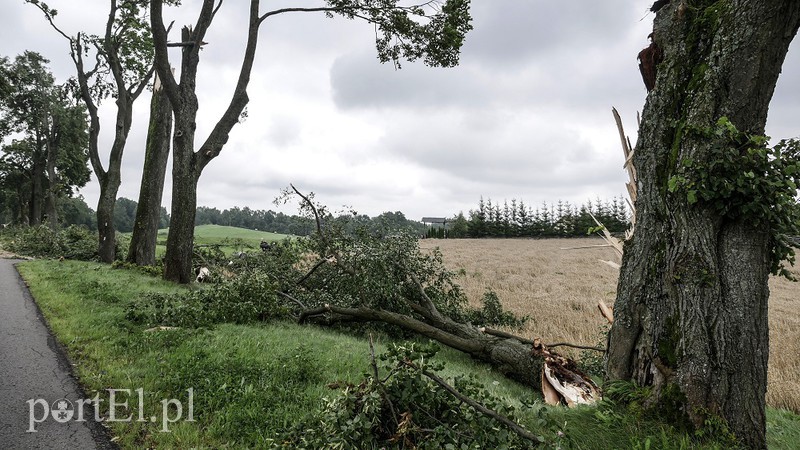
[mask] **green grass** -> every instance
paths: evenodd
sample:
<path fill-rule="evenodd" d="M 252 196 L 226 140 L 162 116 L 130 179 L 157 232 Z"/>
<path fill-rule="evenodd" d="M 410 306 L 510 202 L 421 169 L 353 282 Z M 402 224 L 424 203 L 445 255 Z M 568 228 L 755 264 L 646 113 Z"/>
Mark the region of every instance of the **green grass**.
<path fill-rule="evenodd" d="M 202 225 L 195 227 L 195 237 L 197 240 L 218 242 L 224 239 L 239 239 L 257 246 L 261 240 L 274 241 L 282 240 L 292 236 L 288 235 L 228 226 L 214 225 L 208 225 Z M 163 231 L 166 236 L 167 229 L 159 230 L 159 236 Z"/>
<path fill-rule="evenodd" d="M 275 242 L 294 237 L 290 235 L 261 231 L 252 230 L 243 228 L 210 224 L 195 226 L 195 245 L 220 245 L 221 250 L 227 254 L 240 251 L 250 251 L 259 250 L 259 245 L 262 240 L 269 242 Z M 165 228 L 158 231 L 156 252 L 158 256 L 164 256 L 166 249 L 166 244 L 169 228 Z M 123 233 L 128 235 L 131 233 Z"/>
<path fill-rule="evenodd" d="M 121 448 L 233 448 L 266 446 L 267 441 L 304 419 L 327 396 L 335 395 L 326 385 L 334 381 L 359 382 L 369 369 L 369 348 L 366 340 L 320 328 L 284 323 L 250 326 L 224 324 L 208 329 L 184 329 L 149 332 L 125 319 L 126 304 L 146 292 L 178 292 L 184 288 L 132 271 L 111 268 L 104 264 L 42 260 L 23 263 L 19 268 L 59 342 L 66 347 L 79 378 L 91 398 L 98 391 L 107 400 L 106 389 L 144 389 L 144 407 L 140 407 L 135 392 L 129 399 L 129 411 L 118 410 L 118 415 L 133 414 L 133 421 L 109 423 Z M 663 425 L 614 410 L 549 408 L 549 416 L 564 429 L 576 448 L 593 449 L 614 448 L 654 448 L 695 448 L 689 438 Z M 467 373 L 475 374 L 480 383 L 519 408 L 520 420 L 531 429 L 537 429 L 537 409 L 523 406 L 519 399 L 538 399 L 540 394 L 506 379 L 486 365 L 478 364 L 454 350 L 442 350 L 438 356 L 447 363 L 446 377 Z M 768 412 L 768 435 L 770 448 L 785 449 L 800 448 L 800 419 L 792 413 L 772 410 Z M 169 426 L 170 433 L 161 432 L 161 399 L 182 399 L 186 415 L 187 388 L 194 388 L 194 422 L 178 421 Z M 138 410 L 146 411 L 145 417 L 157 416 L 157 423 L 136 421 Z M 388 343 L 384 337 L 376 341 L 376 352 L 382 352 Z"/>

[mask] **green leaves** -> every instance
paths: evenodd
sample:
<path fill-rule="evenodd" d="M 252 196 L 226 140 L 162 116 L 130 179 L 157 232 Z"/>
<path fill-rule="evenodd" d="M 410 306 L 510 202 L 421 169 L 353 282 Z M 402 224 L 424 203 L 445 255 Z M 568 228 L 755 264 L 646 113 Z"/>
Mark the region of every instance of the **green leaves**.
<path fill-rule="evenodd" d="M 397 69 L 401 67 L 400 60 L 414 61 L 421 58 L 426 65 L 433 67 L 452 67 L 458 64 L 460 50 L 466 34 L 472 29 L 469 7 L 470 0 L 435 0 L 409 6 L 403 6 L 396 0 L 328 0 L 326 4 L 335 9 L 330 12 L 352 19 L 359 18 L 374 24 L 376 29 L 376 46 L 379 60 L 383 63 L 391 61 Z"/>
<path fill-rule="evenodd" d="M 721 117 L 713 128 L 686 130 L 712 142 L 707 161 L 701 164 L 685 158 L 667 182 L 667 190 L 673 194 L 682 194 L 689 205 L 701 204 L 730 219 L 744 218 L 752 223 L 767 227 L 772 235 L 772 274 L 788 275 L 784 267 L 785 262 L 794 263 L 794 249 L 787 243 L 786 235 L 800 235 L 800 206 L 797 190 L 800 185 L 800 141 L 794 139 L 781 141 L 773 147 L 768 147 L 768 138 L 764 136 L 754 136 L 739 131 L 727 117 Z"/>
<path fill-rule="evenodd" d="M 280 438 L 283 446 L 294 448 L 378 448 L 461 449 L 530 448 L 530 442 L 525 441 L 494 419 L 481 413 L 452 395 L 430 379 L 425 373 L 435 373 L 445 369 L 444 365 L 434 359 L 438 346 L 415 343 L 391 344 L 386 352 L 378 357 L 384 363 L 378 380 L 371 373 L 357 386 L 349 384 L 331 399 L 325 399 L 319 410 L 311 414 L 305 422 L 295 426 L 292 432 Z M 457 376 L 452 381 L 454 390 L 514 420 L 516 409 L 499 398 L 472 377 Z M 546 431 L 551 421 L 542 412 L 541 428 Z M 558 440 L 553 431 L 552 442 Z"/>

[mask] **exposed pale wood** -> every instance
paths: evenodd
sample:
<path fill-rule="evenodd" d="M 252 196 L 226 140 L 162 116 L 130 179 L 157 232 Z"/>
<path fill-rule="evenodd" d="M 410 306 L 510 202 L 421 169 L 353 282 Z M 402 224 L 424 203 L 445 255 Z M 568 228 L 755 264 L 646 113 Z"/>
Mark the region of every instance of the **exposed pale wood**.
<path fill-rule="evenodd" d="M 553 406 L 556 406 L 560 404 L 561 398 L 559 394 L 551 384 L 545 374 L 544 367 L 541 374 L 541 382 L 543 398 L 546 404 Z"/>
<path fill-rule="evenodd" d="M 601 398 L 600 391 L 590 377 L 580 371 L 573 361 L 550 350 L 537 339 L 534 343 L 532 349 L 532 354 L 544 359 L 541 373 L 543 394 L 550 397 L 549 404 L 554 401 L 553 390 L 557 393 L 559 398 L 563 400 L 569 407 L 592 404 Z M 544 387 L 549 384 L 549 388 Z"/>
<path fill-rule="evenodd" d="M 605 317 L 609 324 L 613 323 L 613 310 L 608 306 L 601 300 L 598 304 L 598 308 L 603 316 L 604 317 Z"/>
<path fill-rule="evenodd" d="M 597 260 L 602 263 L 603 263 L 612 267 L 612 268 L 619 269 L 621 268 L 621 264 L 612 261 L 606 260 Z"/>

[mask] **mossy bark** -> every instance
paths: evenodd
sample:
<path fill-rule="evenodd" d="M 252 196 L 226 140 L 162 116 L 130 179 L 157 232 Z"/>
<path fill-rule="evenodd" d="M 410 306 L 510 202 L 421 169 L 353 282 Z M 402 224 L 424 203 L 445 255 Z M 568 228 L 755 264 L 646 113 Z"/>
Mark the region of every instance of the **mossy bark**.
<path fill-rule="evenodd" d="M 685 195 L 668 192 L 667 182 L 682 160 L 690 157 L 696 165 L 708 164 L 713 139 L 687 130 L 708 128 L 725 115 L 738 129 L 751 134 L 763 134 L 770 101 L 788 48 L 800 25 L 800 2 L 789 0 L 737 0 L 699 1 L 673 0 L 656 13 L 653 40 L 664 51 L 653 92 L 649 93 L 643 113 L 634 161 L 639 175 L 635 236 L 626 244 L 614 312 L 615 320 L 610 333 L 607 372 L 609 379 L 636 380 L 640 385 L 653 387 L 653 403 L 667 401 L 664 394 L 679 389 L 684 406 L 679 413 L 699 427 L 712 415 L 726 419 L 729 429 L 749 448 L 765 448 L 765 402 L 768 343 L 767 309 L 771 238 L 764 224 L 742 217 L 724 217 L 703 202 L 690 204 Z"/>
<path fill-rule="evenodd" d="M 155 87 L 151 101 L 150 123 L 146 144 L 145 157 L 137 209 L 127 261 L 139 265 L 155 265 L 155 260 L 158 229 L 160 220 L 161 204 L 167 163 L 169 154 L 172 123 L 172 112 L 167 95 L 161 88 Z"/>

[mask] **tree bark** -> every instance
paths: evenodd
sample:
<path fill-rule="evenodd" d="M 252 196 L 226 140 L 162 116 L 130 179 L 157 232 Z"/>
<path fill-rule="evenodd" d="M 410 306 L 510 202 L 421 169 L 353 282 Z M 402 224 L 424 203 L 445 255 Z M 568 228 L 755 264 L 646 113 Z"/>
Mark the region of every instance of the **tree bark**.
<path fill-rule="evenodd" d="M 44 173 L 44 167 L 45 163 L 41 155 L 42 151 L 41 140 L 37 138 L 37 146 L 33 153 L 31 198 L 29 206 L 30 210 L 29 221 L 31 226 L 35 226 L 41 224 L 42 214 L 43 181 Z"/>
<path fill-rule="evenodd" d="M 203 38 L 220 5 L 213 0 L 205 0 L 194 29 L 184 27 L 182 31 L 182 54 L 180 84 L 172 77 L 167 50 L 167 33 L 163 23 L 161 0 L 151 2 L 151 19 L 155 49 L 156 70 L 169 97 L 175 120 L 175 132 L 173 138 L 173 184 L 171 216 L 165 261 L 164 279 L 186 284 L 193 280 L 192 259 L 196 205 L 197 183 L 204 168 L 211 160 L 219 155 L 233 127 L 238 121 L 249 100 L 246 90 L 254 61 L 260 23 L 258 0 L 251 0 L 247 42 L 238 81 L 229 105 L 201 147 L 196 152 L 194 145 L 198 104 L 195 92 L 197 71 L 199 63 L 199 53 Z"/>
<path fill-rule="evenodd" d="M 197 183 L 196 155 L 194 149 L 198 101 L 195 93 L 196 83 L 196 72 L 199 61 L 199 44 L 183 48 L 182 56 L 180 88 L 174 85 L 171 72 L 166 76 L 158 65 L 158 74 L 165 82 L 165 93 L 170 96 L 170 103 L 175 117 L 175 131 L 173 137 L 172 199 L 170 226 L 165 257 L 164 278 L 168 280 L 186 284 L 193 280 L 192 262 Z M 193 31 L 186 27 L 182 28 L 182 42 L 199 42 L 208 24 L 204 27 L 199 26 Z M 206 1 L 201 15 L 210 22 L 212 2 Z M 159 9 L 157 18 L 161 18 Z M 169 85 L 171 80 L 173 87 Z"/>
<path fill-rule="evenodd" d="M 634 160 L 639 176 L 635 234 L 625 248 L 614 312 L 615 318 L 609 337 L 607 376 L 612 380 L 633 380 L 643 386 L 653 386 L 651 404 L 658 406 L 677 405 L 677 413 L 699 427 L 710 417 L 723 417 L 731 431 L 749 448 L 765 448 L 765 401 L 768 348 L 767 312 L 770 238 L 765 225 L 740 218 L 723 217 L 712 208 L 701 203 L 689 204 L 685 196 L 668 193 L 668 181 L 685 158 L 707 165 L 715 138 L 702 137 L 684 130 L 709 128 L 725 115 L 740 130 L 755 135 L 763 134 L 769 105 L 786 52 L 800 25 L 800 1 L 727 0 L 690 2 L 673 0 L 657 11 L 652 42 L 664 53 L 655 84 L 644 108 Z"/>
<path fill-rule="evenodd" d="M 172 110 L 169 103 L 169 99 L 156 78 L 156 82 L 151 101 L 150 122 L 145 153 L 145 159 L 135 220 L 127 261 L 140 265 L 154 265 L 156 260 L 156 251 L 157 237 L 160 220 L 162 198 L 167 162 L 169 154 L 172 123 Z"/>
<path fill-rule="evenodd" d="M 197 180 L 194 176 L 194 155 L 192 147 L 193 131 L 178 136 L 177 130 L 186 128 L 176 114 L 176 132 L 173 141 L 173 177 L 171 214 L 165 259 L 164 279 L 186 284 L 194 280 L 192 267 L 192 263 L 196 206 Z"/>
<path fill-rule="evenodd" d="M 304 311 L 299 318 L 300 323 L 311 321 L 319 322 L 319 318 L 324 314 L 331 315 L 322 319 L 322 323 L 333 323 L 344 320 L 351 320 L 381 322 L 398 326 L 437 341 L 450 347 L 468 354 L 474 358 L 490 364 L 506 376 L 535 389 L 540 389 L 543 358 L 533 355 L 531 345 L 524 343 L 519 339 L 511 337 L 499 337 L 481 332 L 479 328 L 469 324 L 459 323 L 441 315 L 434 309 L 420 308 L 423 317 L 421 319 L 390 311 L 364 307 L 358 308 L 349 308 L 327 305 L 316 309 Z"/>
<path fill-rule="evenodd" d="M 56 172 L 56 166 L 58 154 L 60 126 L 60 122 L 58 114 L 52 115 L 52 122 L 49 137 L 47 144 L 46 171 L 48 182 L 48 186 L 45 204 L 45 214 L 48 220 L 48 226 L 53 230 L 57 230 L 58 226 L 58 219 L 56 201 L 58 194 L 58 180 Z"/>

